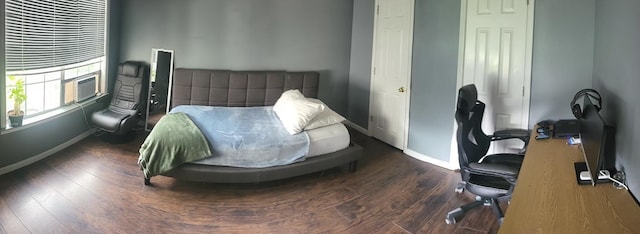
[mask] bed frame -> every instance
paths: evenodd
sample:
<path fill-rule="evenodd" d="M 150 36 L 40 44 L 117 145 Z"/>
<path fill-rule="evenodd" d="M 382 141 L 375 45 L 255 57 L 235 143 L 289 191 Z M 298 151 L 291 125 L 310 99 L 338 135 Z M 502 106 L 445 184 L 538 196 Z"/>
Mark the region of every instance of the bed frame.
<path fill-rule="evenodd" d="M 319 73 L 315 72 L 258 71 L 237 71 L 176 68 L 174 74 L 172 87 L 171 108 L 181 105 L 197 105 L 243 107 L 273 105 L 284 91 L 292 89 L 298 89 L 307 97 L 318 98 Z M 347 164 L 349 172 L 354 172 L 357 168 L 357 162 L 363 155 L 363 147 L 351 142 L 348 147 L 336 152 L 312 157 L 300 162 L 287 165 L 264 168 L 241 168 L 187 163 L 161 175 L 192 181 L 223 183 L 253 183 L 287 178 L 315 172 Z M 150 185 L 150 178 L 145 178 L 145 185 Z"/>

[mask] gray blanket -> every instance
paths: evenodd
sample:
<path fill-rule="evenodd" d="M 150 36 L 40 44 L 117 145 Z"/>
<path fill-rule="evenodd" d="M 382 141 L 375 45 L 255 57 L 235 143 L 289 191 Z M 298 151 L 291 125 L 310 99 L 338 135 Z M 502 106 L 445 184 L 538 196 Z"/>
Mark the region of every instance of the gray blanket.
<path fill-rule="evenodd" d="M 172 113 L 181 112 L 187 114 L 199 128 L 211 146 L 212 156 L 191 163 L 249 168 L 260 168 L 284 165 L 303 160 L 309 148 L 309 139 L 306 133 L 291 135 L 287 132 L 278 118 L 273 111 L 273 107 L 269 106 L 251 107 L 223 107 L 201 106 L 178 106 L 171 111 Z"/>

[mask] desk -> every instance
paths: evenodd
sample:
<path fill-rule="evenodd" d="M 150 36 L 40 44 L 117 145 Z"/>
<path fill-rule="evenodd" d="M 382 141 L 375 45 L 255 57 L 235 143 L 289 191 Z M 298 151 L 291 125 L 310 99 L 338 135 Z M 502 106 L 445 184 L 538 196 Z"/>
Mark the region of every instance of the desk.
<path fill-rule="evenodd" d="M 640 233 L 640 207 L 633 199 L 628 191 L 614 189 L 611 183 L 593 185 L 578 185 L 575 178 L 574 162 L 584 162 L 581 150 L 576 146 L 567 145 L 565 140 L 555 139 L 535 140 L 533 135 L 529 144 L 512 198 L 499 233 Z"/>

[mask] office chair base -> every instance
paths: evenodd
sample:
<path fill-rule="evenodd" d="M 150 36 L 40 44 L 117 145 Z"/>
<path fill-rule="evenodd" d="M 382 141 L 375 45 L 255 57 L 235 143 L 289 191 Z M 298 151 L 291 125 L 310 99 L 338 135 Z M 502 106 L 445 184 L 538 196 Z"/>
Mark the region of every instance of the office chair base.
<path fill-rule="evenodd" d="M 493 208 L 495 213 L 498 220 L 498 223 L 501 225 L 503 221 L 504 217 L 504 213 L 502 211 L 500 207 L 497 199 L 490 199 L 490 204 Z"/>
<path fill-rule="evenodd" d="M 455 224 L 458 220 L 462 218 L 462 217 L 467 211 L 479 206 L 483 204 L 485 202 L 481 200 L 482 201 L 475 201 L 471 203 L 467 204 L 453 210 L 448 213 L 445 220 L 446 224 Z"/>
<path fill-rule="evenodd" d="M 461 211 L 460 208 L 457 209 L 453 211 L 450 211 L 445 219 L 445 223 L 448 224 L 454 224 L 457 222 L 457 218 L 458 218 L 463 215 L 462 209 Z"/>
<path fill-rule="evenodd" d="M 498 203 L 497 199 L 486 198 L 482 198 L 476 197 L 476 201 L 466 204 L 449 212 L 448 213 L 445 219 L 445 224 L 453 224 L 457 223 L 467 211 L 483 205 L 484 206 L 490 206 L 492 207 L 500 225 L 502 224 L 503 219 L 504 215 Z"/>

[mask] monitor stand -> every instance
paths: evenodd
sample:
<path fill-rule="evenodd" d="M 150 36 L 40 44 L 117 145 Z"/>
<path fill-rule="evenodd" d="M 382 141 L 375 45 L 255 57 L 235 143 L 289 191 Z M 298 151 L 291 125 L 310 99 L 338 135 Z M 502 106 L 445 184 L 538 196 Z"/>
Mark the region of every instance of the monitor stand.
<path fill-rule="evenodd" d="M 585 162 L 575 162 L 574 165 L 575 174 L 577 182 L 580 185 L 591 185 L 590 174 L 588 174 L 588 170 Z M 597 181 L 596 179 L 596 183 L 606 183 L 611 182 L 610 180 L 605 177 L 602 177 L 600 174 Z M 588 177 L 586 177 L 586 180 L 581 179 L 581 177 L 584 178 L 584 176 L 580 176 L 582 172 L 586 172 Z M 609 170 L 600 170 L 603 171 L 608 171 L 605 173 L 609 174 Z"/>
<path fill-rule="evenodd" d="M 600 172 L 598 175 L 598 179 L 608 179 L 610 176 L 610 174 L 608 170 L 600 170 Z M 591 176 L 589 171 L 581 171 L 579 176 L 580 180 L 590 180 Z"/>

